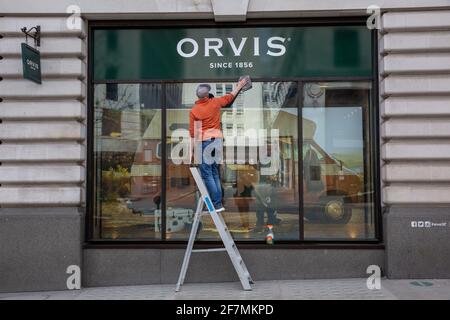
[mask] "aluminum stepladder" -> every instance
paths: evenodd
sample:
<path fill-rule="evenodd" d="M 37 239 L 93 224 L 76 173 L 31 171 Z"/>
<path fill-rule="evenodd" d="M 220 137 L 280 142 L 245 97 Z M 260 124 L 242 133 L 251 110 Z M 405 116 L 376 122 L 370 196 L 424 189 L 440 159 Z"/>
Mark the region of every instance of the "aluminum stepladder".
<path fill-rule="evenodd" d="M 201 195 L 198 201 L 189 239 L 182 266 L 175 291 L 178 292 L 183 284 L 185 279 L 191 255 L 191 253 L 200 252 L 210 252 L 227 251 L 231 261 L 237 273 L 244 290 L 252 290 L 251 286 L 254 282 L 251 277 L 227 226 L 221 214 L 216 211 L 209 196 L 208 192 L 197 168 L 191 166 L 190 170 L 196 183 Z M 224 247 L 208 249 L 193 249 L 193 247 L 202 214 L 210 214 L 213 221 L 218 231 Z M 205 204 L 208 210 L 207 212 L 203 212 L 203 205 Z"/>

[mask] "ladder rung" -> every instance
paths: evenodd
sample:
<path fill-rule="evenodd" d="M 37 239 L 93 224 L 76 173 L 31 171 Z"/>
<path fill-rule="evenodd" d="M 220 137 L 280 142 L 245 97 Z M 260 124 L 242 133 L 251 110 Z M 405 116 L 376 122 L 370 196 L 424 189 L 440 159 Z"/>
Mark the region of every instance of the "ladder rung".
<path fill-rule="evenodd" d="M 209 249 L 193 249 L 192 252 L 217 252 L 226 251 L 226 248 L 213 248 Z"/>
<path fill-rule="evenodd" d="M 185 253 L 183 262 L 175 291 L 179 291 L 181 286 L 184 282 L 191 254 L 195 252 L 220 252 L 227 251 L 236 272 L 245 291 L 246 290 L 252 290 L 250 283 L 254 283 L 239 252 L 232 235 L 225 221 L 223 214 L 218 212 L 214 208 L 212 212 L 206 211 L 204 205 L 211 209 L 212 204 L 205 185 L 197 168 L 189 168 L 201 194 L 201 198 L 198 199 L 197 206 L 195 213 L 193 227 L 191 231 L 187 248 Z M 207 249 L 193 249 L 197 231 L 203 215 L 210 215 L 216 227 L 224 246 L 225 247 L 215 247 Z"/>

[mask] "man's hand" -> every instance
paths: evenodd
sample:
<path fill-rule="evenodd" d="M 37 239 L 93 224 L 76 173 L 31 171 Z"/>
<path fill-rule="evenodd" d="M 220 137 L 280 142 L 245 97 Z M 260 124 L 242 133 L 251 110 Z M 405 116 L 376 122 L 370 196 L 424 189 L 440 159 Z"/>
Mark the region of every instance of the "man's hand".
<path fill-rule="evenodd" d="M 246 77 L 244 78 L 238 82 L 237 86 L 241 89 L 243 87 L 247 84 L 248 80 L 248 78 Z"/>
<path fill-rule="evenodd" d="M 238 82 L 235 89 L 230 93 L 234 95 L 232 96 L 236 96 L 243 87 L 247 84 L 248 80 L 247 78 L 244 78 Z"/>

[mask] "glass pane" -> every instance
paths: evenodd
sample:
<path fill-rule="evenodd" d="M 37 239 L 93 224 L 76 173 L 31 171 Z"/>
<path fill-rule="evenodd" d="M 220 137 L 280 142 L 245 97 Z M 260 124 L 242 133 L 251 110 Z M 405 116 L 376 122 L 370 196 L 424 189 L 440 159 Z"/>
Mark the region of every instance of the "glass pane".
<path fill-rule="evenodd" d="M 264 240 L 267 232 L 266 223 L 274 224 L 275 240 L 288 239 L 299 240 L 299 234 L 298 143 L 297 82 L 254 82 L 252 89 L 240 94 L 231 106 L 222 108 L 221 123 L 224 136 L 224 161 L 221 166 L 220 173 L 226 211 L 224 216 L 230 230 L 237 240 Z M 197 98 L 195 94 L 198 83 L 167 84 L 167 143 L 168 147 L 167 172 L 167 239 L 188 239 L 197 197 L 195 184 L 190 174 L 188 164 L 179 164 L 176 160 L 185 155 L 179 153 L 180 145 L 188 137 L 189 113 Z M 199 237 L 203 240 L 219 240 L 218 234 L 210 218 L 205 215 Z M 221 96 L 233 90 L 235 83 L 210 83 L 212 95 Z"/>
<path fill-rule="evenodd" d="M 370 83 L 356 82 L 329 82 L 327 83 L 306 83 L 304 87 L 303 128 L 303 143 L 302 147 L 303 167 L 303 193 L 305 225 L 304 224 L 305 239 L 325 239 L 352 240 L 371 239 L 375 237 L 374 221 L 372 167 L 369 141 L 370 133 L 370 95 L 371 87 Z"/>
<path fill-rule="evenodd" d="M 94 239 L 160 239 L 159 229 L 161 177 L 161 162 L 157 150 L 161 137 L 161 84 L 99 84 L 94 86 L 95 130 L 94 151 L 95 179 L 95 192 Z"/>

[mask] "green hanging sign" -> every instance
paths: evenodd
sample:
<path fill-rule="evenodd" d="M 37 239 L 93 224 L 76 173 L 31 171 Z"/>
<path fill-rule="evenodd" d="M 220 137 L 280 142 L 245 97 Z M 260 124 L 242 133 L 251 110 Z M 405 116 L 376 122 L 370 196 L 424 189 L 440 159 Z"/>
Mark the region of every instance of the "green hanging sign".
<path fill-rule="evenodd" d="M 189 28 L 93 29 L 93 45 L 91 53 L 94 81 L 160 80 L 208 79 L 227 78 L 234 79 L 245 73 L 253 78 L 296 77 L 370 77 L 372 73 L 372 32 L 365 26 L 275 26 L 271 27 L 235 27 Z"/>
<path fill-rule="evenodd" d="M 23 74 L 24 79 L 28 79 L 36 83 L 41 84 L 41 69 L 40 52 L 36 49 L 32 47 L 25 43 L 21 43 L 22 52 Z"/>

